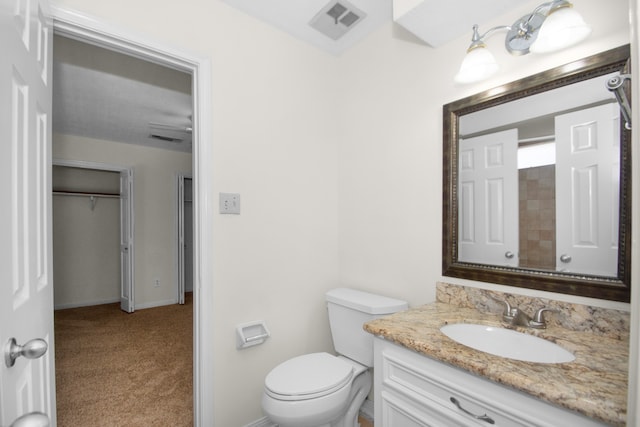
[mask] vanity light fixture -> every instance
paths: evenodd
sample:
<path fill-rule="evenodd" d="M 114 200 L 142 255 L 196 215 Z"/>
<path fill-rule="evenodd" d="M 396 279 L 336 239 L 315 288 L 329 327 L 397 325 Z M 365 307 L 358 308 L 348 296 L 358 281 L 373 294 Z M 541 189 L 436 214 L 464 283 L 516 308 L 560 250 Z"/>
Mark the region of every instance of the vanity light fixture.
<path fill-rule="evenodd" d="M 591 29 L 585 22 L 579 13 L 574 10 L 572 3 L 566 0 L 556 0 L 539 5 L 530 13 L 522 17 L 510 26 L 495 26 L 480 36 L 477 24 L 473 26 L 473 34 L 471 43 L 458 73 L 455 77 L 455 83 L 471 83 L 483 80 L 497 72 L 499 67 L 493 55 L 486 47 L 484 41 L 498 31 L 507 31 L 505 42 L 505 47 L 508 52 L 516 56 L 525 55 L 531 52 L 538 53 L 545 53 L 557 51 L 581 42 L 591 33 Z"/>

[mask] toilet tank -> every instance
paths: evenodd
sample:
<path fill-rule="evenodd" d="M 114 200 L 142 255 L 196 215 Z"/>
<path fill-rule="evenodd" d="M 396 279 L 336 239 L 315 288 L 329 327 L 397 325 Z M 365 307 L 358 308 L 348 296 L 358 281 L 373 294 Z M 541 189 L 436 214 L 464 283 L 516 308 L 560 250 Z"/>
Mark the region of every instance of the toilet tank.
<path fill-rule="evenodd" d="M 363 324 L 371 320 L 390 314 L 407 309 L 409 305 L 405 301 L 347 288 L 338 288 L 326 292 L 326 298 L 331 332 L 336 352 L 369 367 L 373 367 L 373 335 L 363 330 Z"/>

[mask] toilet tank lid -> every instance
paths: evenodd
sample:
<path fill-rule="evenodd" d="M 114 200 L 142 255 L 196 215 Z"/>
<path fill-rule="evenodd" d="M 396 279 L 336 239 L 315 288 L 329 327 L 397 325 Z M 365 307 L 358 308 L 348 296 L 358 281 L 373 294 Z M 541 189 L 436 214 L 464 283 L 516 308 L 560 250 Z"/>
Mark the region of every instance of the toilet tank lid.
<path fill-rule="evenodd" d="M 326 293 L 326 300 L 330 302 L 360 311 L 365 313 L 374 314 L 389 314 L 408 309 L 408 303 L 405 301 L 348 288 L 337 288 L 331 290 Z"/>

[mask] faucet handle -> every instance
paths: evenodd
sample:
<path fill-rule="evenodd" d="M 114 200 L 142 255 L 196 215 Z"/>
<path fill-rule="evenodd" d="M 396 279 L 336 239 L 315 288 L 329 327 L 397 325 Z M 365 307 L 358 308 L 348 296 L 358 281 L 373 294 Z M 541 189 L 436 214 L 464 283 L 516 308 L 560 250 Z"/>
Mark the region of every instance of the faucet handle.
<path fill-rule="evenodd" d="M 544 317 L 544 312 L 550 312 L 559 313 L 559 310 L 545 307 L 544 307 L 537 310 L 534 315 L 532 320 L 529 323 L 531 327 L 536 328 L 546 328 L 546 323 Z"/>
<path fill-rule="evenodd" d="M 514 310 L 508 302 L 508 301 L 497 298 L 491 295 L 489 295 L 493 300 L 504 305 L 504 310 L 502 315 L 504 319 L 508 321 L 513 319 L 514 315 Z"/>

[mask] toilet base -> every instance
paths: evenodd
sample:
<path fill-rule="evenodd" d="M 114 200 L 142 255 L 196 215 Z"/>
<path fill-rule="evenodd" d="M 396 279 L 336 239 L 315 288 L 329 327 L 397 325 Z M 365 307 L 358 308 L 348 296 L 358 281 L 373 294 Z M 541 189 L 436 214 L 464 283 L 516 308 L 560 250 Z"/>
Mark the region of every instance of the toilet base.
<path fill-rule="evenodd" d="M 320 424 L 302 422 L 301 419 L 296 420 L 291 417 L 288 419 L 271 420 L 277 422 L 279 427 L 359 427 L 358 420 L 359 411 L 370 391 L 372 386 L 372 371 L 361 366 L 362 372 L 356 376 L 350 386 L 349 394 L 343 397 L 343 402 L 348 402 L 348 406 L 342 408 L 342 410 L 338 409 L 339 413 L 333 416 L 337 418 L 327 420 L 328 423 L 324 422 Z M 271 399 L 263 394 L 263 398 Z M 280 407 L 281 412 L 284 408 Z M 265 407 L 263 399 L 263 408 Z M 269 417 L 269 413 L 265 414 Z"/>
<path fill-rule="evenodd" d="M 352 393 L 350 396 L 351 403 L 348 408 L 346 413 L 336 421 L 330 424 L 330 427 L 359 427 L 358 417 L 360 410 L 372 387 L 372 375 L 371 370 L 366 370 L 355 379 L 352 386 Z"/>

